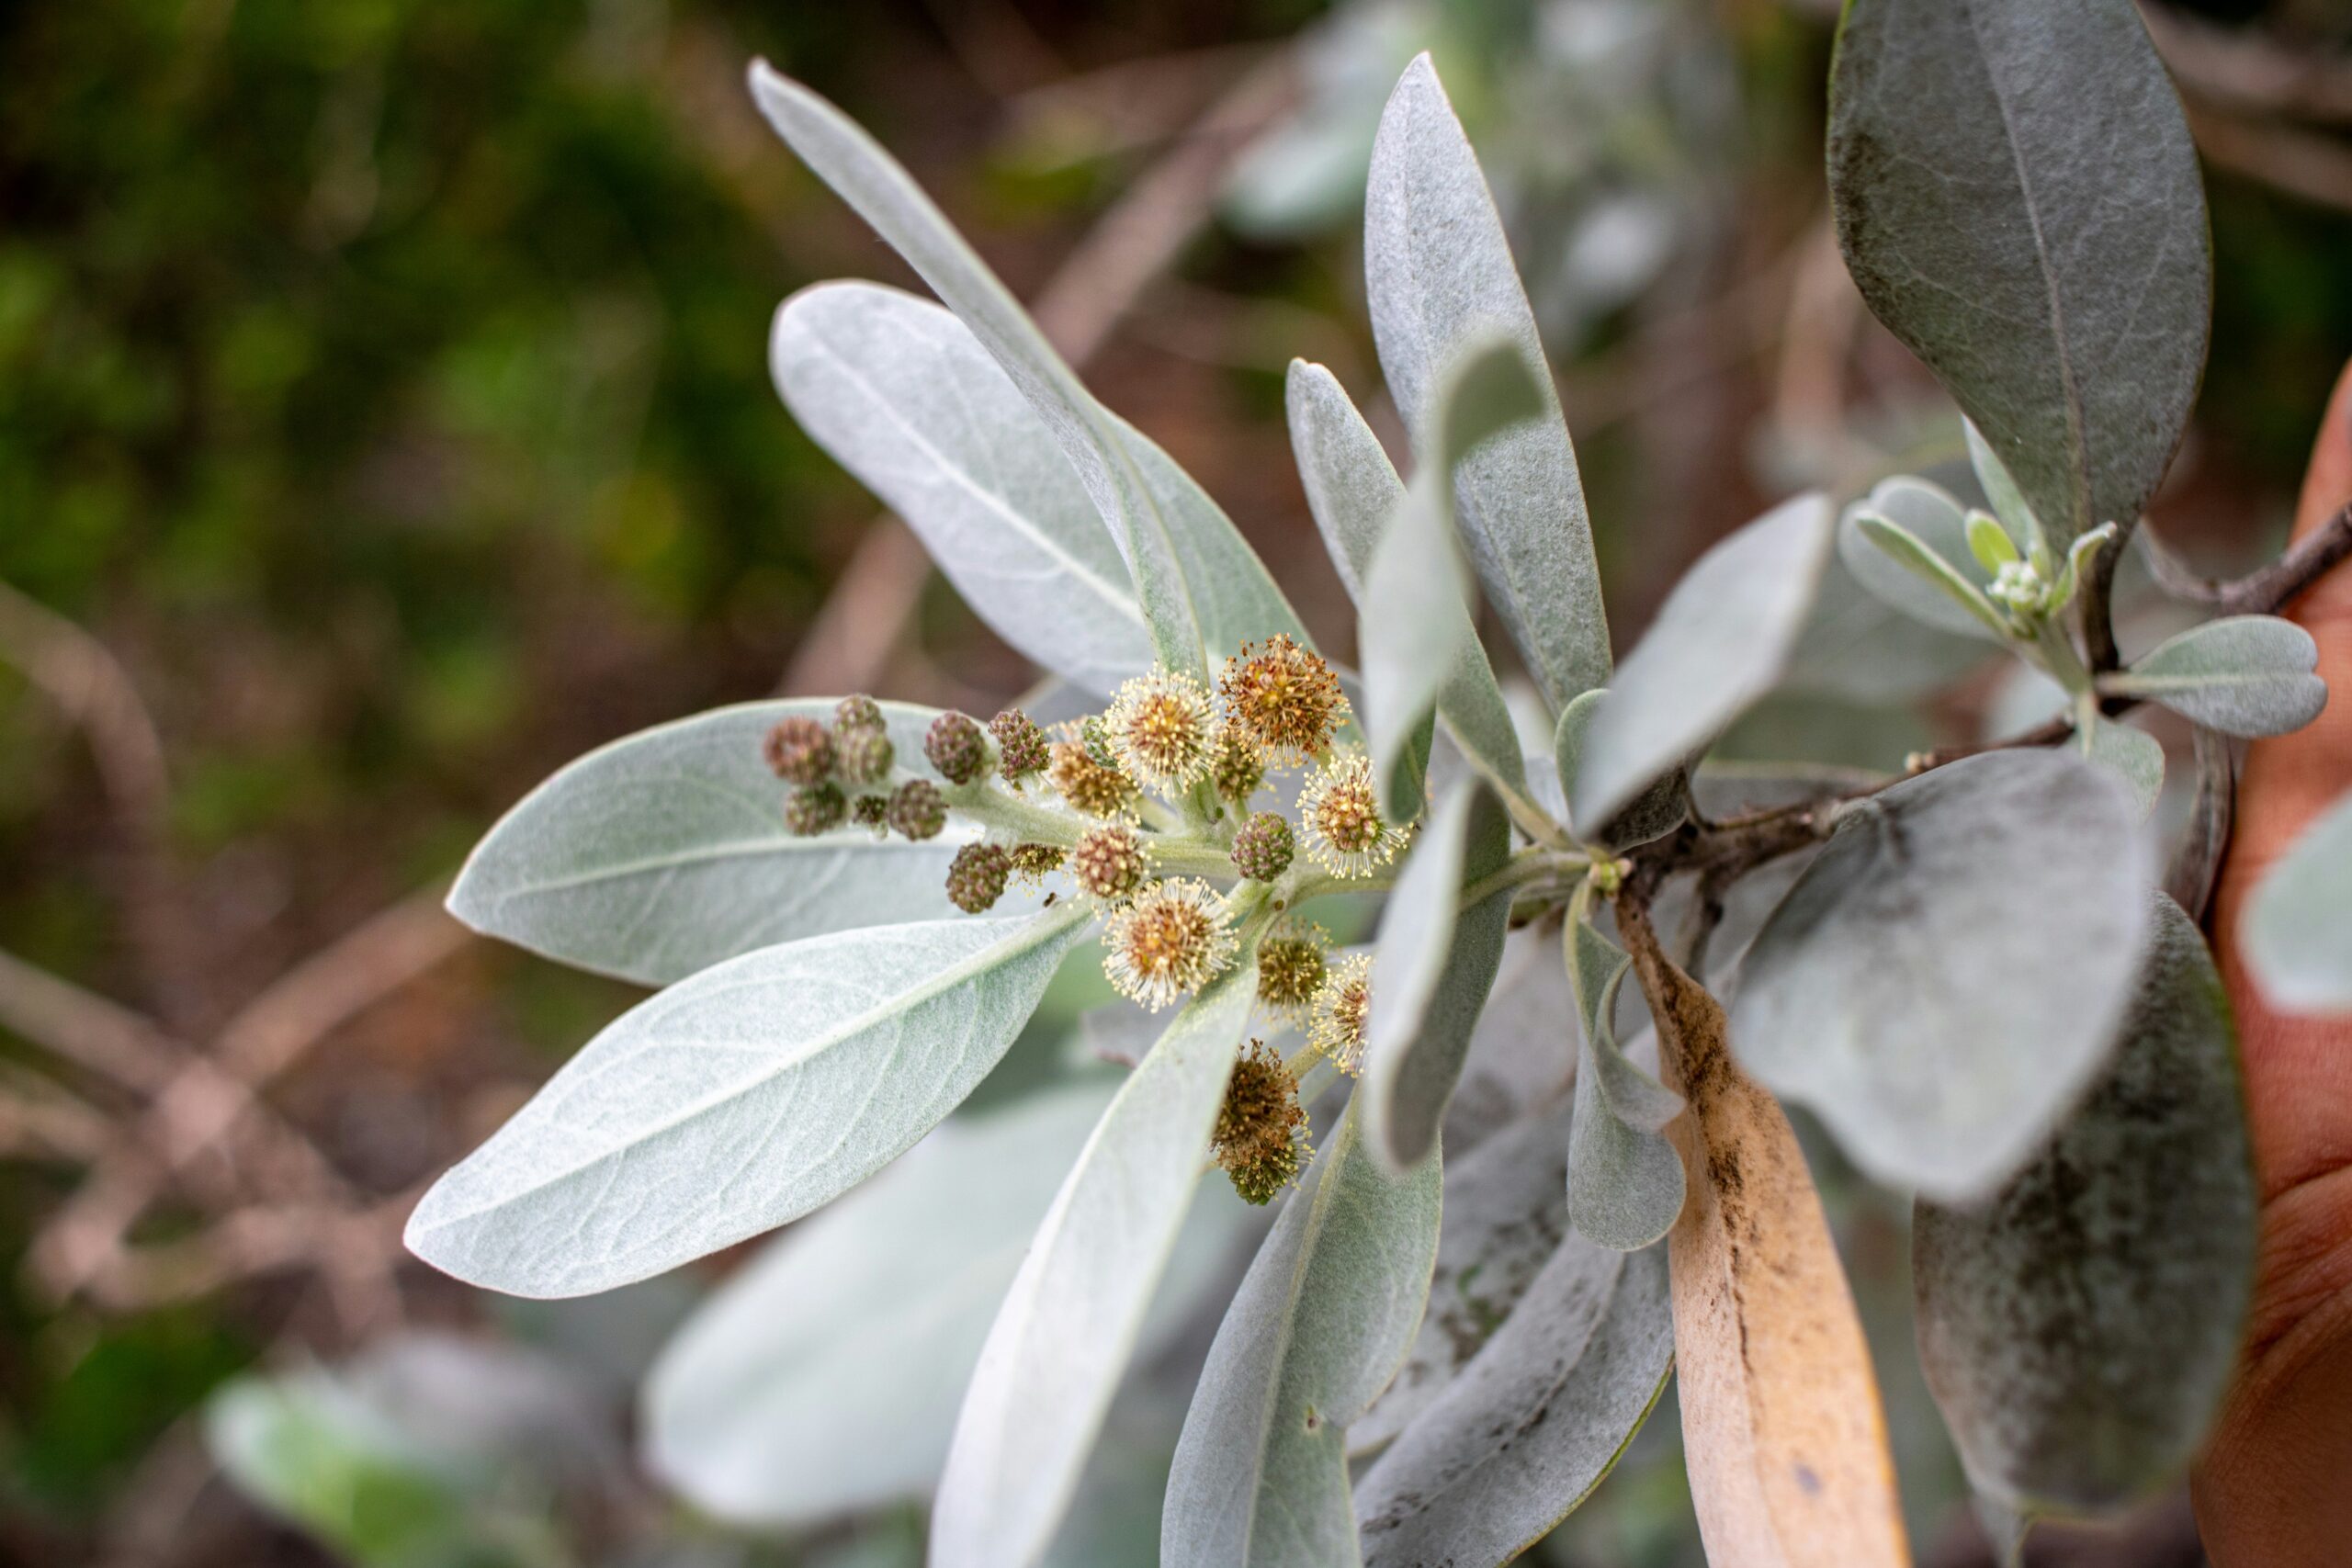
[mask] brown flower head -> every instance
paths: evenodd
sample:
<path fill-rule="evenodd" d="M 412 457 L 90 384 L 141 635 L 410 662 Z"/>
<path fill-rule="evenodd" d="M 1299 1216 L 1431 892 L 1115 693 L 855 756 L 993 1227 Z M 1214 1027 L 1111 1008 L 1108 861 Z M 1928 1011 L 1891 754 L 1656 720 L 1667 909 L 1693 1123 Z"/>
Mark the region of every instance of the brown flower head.
<path fill-rule="evenodd" d="M 1278 633 L 1261 645 L 1243 644 L 1238 656 L 1227 660 L 1218 686 L 1229 718 L 1275 758 L 1304 761 L 1324 752 L 1349 705 L 1335 674 L 1320 656 Z"/>
<path fill-rule="evenodd" d="M 1252 1040 L 1235 1063 L 1213 1135 L 1213 1152 L 1219 1166 L 1227 1172 L 1238 1194 L 1251 1204 L 1263 1205 L 1295 1181 L 1313 1152 L 1295 1083 L 1278 1056 L 1260 1040 Z"/>
<path fill-rule="evenodd" d="M 1193 678 L 1157 668 L 1150 674 L 1125 682 L 1101 720 L 1102 732 L 1114 758 L 1126 773 L 1152 788 L 1171 795 L 1186 790 L 1209 772 L 1215 760 L 1216 718 L 1209 696 Z"/>
<path fill-rule="evenodd" d="M 1122 817 L 1136 807 L 1141 795 L 1135 782 L 1114 765 L 1099 761 L 1081 741 L 1065 740 L 1052 744 L 1047 778 L 1053 788 L 1073 808 L 1088 816 L 1106 818 Z"/>
<path fill-rule="evenodd" d="M 1329 761 L 1310 777 L 1297 802 L 1309 857 L 1337 876 L 1363 877 L 1389 863 L 1409 840 L 1409 830 L 1390 826 L 1382 815 L 1369 760 L 1362 752 L 1351 752 Z"/>

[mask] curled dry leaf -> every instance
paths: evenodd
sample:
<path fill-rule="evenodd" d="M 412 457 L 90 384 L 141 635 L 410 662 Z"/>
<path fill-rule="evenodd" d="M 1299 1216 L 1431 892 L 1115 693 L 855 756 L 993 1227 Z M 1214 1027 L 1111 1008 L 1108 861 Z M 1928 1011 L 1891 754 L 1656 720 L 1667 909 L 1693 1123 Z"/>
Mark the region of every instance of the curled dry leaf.
<path fill-rule="evenodd" d="M 1710 1561 L 1748 1568 L 1884 1568 L 1910 1562 L 1876 1382 L 1861 1328 L 1794 1132 L 1776 1101 L 1737 1069 L 1729 1050 L 1725 1016 L 1713 997 L 1660 953 L 1654 932 L 1620 908 L 1634 962 L 1656 1019 L 1667 1081 L 1690 1105 L 1668 1129 L 1686 1164 L 1689 1195 L 1668 1240 L 1680 1410 L 1694 1506 Z"/>

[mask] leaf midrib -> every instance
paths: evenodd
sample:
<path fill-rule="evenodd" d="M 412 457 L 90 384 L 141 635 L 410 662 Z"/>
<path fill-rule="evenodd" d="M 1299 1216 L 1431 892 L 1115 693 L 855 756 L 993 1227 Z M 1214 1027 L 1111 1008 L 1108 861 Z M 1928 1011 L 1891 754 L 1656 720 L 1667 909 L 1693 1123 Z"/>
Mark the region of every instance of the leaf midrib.
<path fill-rule="evenodd" d="M 436 1220 L 427 1233 L 444 1232 L 575 1179 L 627 1151 L 669 1133 L 751 1093 L 816 1057 L 990 969 L 1000 967 L 1070 929 L 1086 915 L 1076 908 L 1039 917 L 1029 925 L 943 969 L 919 986 L 827 1027 L 794 1055 L 777 1059 L 756 1073 L 687 1103 L 667 1116 L 563 1168 L 469 1209 Z M 774 983 L 775 976 L 736 978 L 695 999 L 701 1001 L 744 987 Z"/>

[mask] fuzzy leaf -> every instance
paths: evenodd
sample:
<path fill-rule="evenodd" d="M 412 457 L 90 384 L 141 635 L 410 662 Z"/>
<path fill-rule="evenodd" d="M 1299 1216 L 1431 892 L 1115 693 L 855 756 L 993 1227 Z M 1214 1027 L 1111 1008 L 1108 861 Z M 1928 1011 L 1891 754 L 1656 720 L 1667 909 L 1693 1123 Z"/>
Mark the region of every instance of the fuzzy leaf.
<path fill-rule="evenodd" d="M 1783 503 L 1715 545 L 1685 573 L 1618 674 L 1586 736 L 1570 804 L 1572 818 L 1579 823 L 1603 823 L 1641 791 L 1676 768 L 1772 686 L 1805 621 L 1832 543 L 1835 514 L 1825 497 L 1808 494 Z"/>
<path fill-rule="evenodd" d="M 1402 1176 L 1385 1172 L 1360 1144 L 1359 1100 L 1317 1156 L 1312 1189 L 1292 1197 L 1252 1265 L 1213 1344 L 1178 1445 L 1163 1515 L 1161 1561 L 1169 1568 L 1241 1568 L 1354 1562 L 1359 1552 L 1345 1450 L 1347 1430 L 1396 1372 L 1421 1320 L 1439 1241 L 1442 1170 L 1436 1158 Z"/>
<path fill-rule="evenodd" d="M 1374 1451 L 1394 1439 L 1431 1405 L 1517 1306 L 1566 1237 L 1566 1216 L 1559 1203 L 1570 1124 L 1568 1106 L 1562 1103 L 1507 1125 L 1464 1156 L 1448 1139 L 1442 1222 L 1427 1311 L 1401 1370 L 1363 1416 L 1349 1427 L 1349 1447 L 1354 1455 Z M 1544 958 L 1557 965 L 1547 942 Z"/>
<path fill-rule="evenodd" d="M 1305 640 L 1286 603 L 1250 548 L 1197 491 L 1166 472 L 1173 464 L 1092 398 L 1008 291 L 898 163 L 837 107 L 761 61 L 750 70 L 752 96 L 776 132 L 920 274 L 999 364 L 1044 420 L 1120 546 L 1159 659 L 1172 670 L 1208 678 L 1207 647 L 1225 650 L 1244 637 L 1284 630 Z M 1205 604 L 1224 600 L 1246 625 L 1221 625 Z"/>
<path fill-rule="evenodd" d="M 1669 1128 L 1687 1168 L 1690 1194 L 1668 1239 L 1679 1397 L 1693 1501 L 1709 1561 L 1764 1568 L 1907 1568 L 1909 1560 L 1878 1391 L 1860 1322 L 1803 1154 L 1781 1107 L 1733 1063 L 1723 1010 L 1704 989 L 1655 953 L 1642 963 L 1669 1084 L 1690 1098 L 1689 1111 Z"/>
<path fill-rule="evenodd" d="M 587 1044 L 486 1144 L 439 1179 L 410 1216 L 404 1240 L 419 1257 L 458 1278 L 513 1294 L 548 1297 L 585 1294 L 650 1276 L 795 1219 L 838 1196 L 912 1145 L 959 1103 L 999 1060 L 1035 1008 L 1058 962 L 1087 922 L 1084 912 L 1069 907 L 1029 917 L 924 922 L 814 938 L 761 950 L 700 973 L 630 1010 Z"/>
<path fill-rule="evenodd" d="M 2113 1513 L 2163 1488 L 2193 1457 L 2216 1415 L 2234 1367 L 2254 1284 L 2258 1203 L 2233 1026 L 2219 975 L 2194 921 L 2162 894 L 2113 1063 L 2053 1141 L 1981 1209 L 1918 1205 L 1914 1247 L 1920 1359 L 1976 1489 L 2018 1513 Z"/>
<path fill-rule="evenodd" d="M 2170 637 L 2124 671 L 2102 680 L 2102 690 L 2149 698 L 2202 725 L 2229 735 L 2256 738 L 2289 733 L 2312 722 L 2327 704 L 2327 687 L 2316 674 L 2317 649 L 2310 634 L 2292 622 L 2268 615 L 2241 615 L 2208 622 Z"/>
<path fill-rule="evenodd" d="M 1438 1562 L 1458 1568 L 1496 1568 L 1521 1554 L 1586 1499 L 1621 1456 L 1662 1393 L 1673 1363 L 1674 1338 L 1666 1260 L 1657 1250 L 1619 1255 L 1571 1235 L 1559 1246 L 1510 1315 L 1462 1371 L 1365 1473 L 1356 1497 L 1367 1568 L 1414 1568 Z"/>
<path fill-rule="evenodd" d="M 1831 73 L 1828 164 L 1837 229 L 1849 268 L 1874 313 L 1928 365 L 2013 475 L 2056 551 L 2103 521 L 2134 524 L 2179 442 L 2197 388 L 2208 334 L 2211 272 L 2199 164 L 2179 102 L 2131 0 L 1863 0 L 1847 9 Z"/>
<path fill-rule="evenodd" d="M 1197 1187 L 1212 1130 L 1253 998 L 1253 971 L 1239 964 L 1211 983 L 1183 1010 L 1125 1082 L 1054 1199 L 993 1323 L 962 1407 L 933 1513 L 931 1568 L 1028 1568 L 1047 1551 L 1136 1343 Z"/>
<path fill-rule="evenodd" d="M 2085 758 L 2112 772 L 2128 788 L 2142 820 L 2154 811 L 2164 783 L 2166 763 L 2164 749 L 2155 738 L 2130 724 L 2104 716 L 2087 704 L 2085 711 L 2077 715 L 2075 747 Z"/>
<path fill-rule="evenodd" d="M 1501 960 L 1513 890 L 1498 889 L 1467 909 L 1457 908 L 1463 890 L 1504 866 L 1511 846 L 1510 820 L 1493 794 L 1475 776 L 1459 782 L 1433 809 L 1385 907 L 1371 980 L 1377 1001 L 1368 1022 L 1362 1085 L 1365 1143 L 1385 1169 L 1397 1173 L 1421 1161 L 1437 1145 L 1439 1130 L 1470 1047 L 1472 1033 Z"/>
<path fill-rule="evenodd" d="M 1610 641 L 1580 478 L 1535 325 L 1489 190 L 1426 53 L 1404 72 L 1380 120 L 1366 195 L 1366 268 L 1369 300 L 1380 359 L 1396 405 L 1413 430 L 1427 428 L 1443 369 L 1471 341 L 1501 328 L 1516 345 L 1541 400 L 1542 415 L 1479 452 L 1453 477 L 1459 525 L 1488 603 L 1495 606 L 1553 711 L 1610 678 Z"/>
<path fill-rule="evenodd" d="M 1446 476 L 1460 473 L 1477 448 L 1541 413 L 1543 404 L 1516 344 L 1506 337 L 1474 337 L 1442 373 L 1420 441 L 1422 466 L 1386 525 L 1364 577 L 1358 637 L 1366 695 L 1365 725 L 1385 808 L 1396 820 L 1410 820 L 1421 810 L 1420 780 L 1404 761 L 1411 756 L 1410 739 L 1442 699 L 1450 695 L 1449 724 L 1464 730 L 1466 754 L 1506 789 L 1523 793 L 1524 775 L 1516 732 L 1468 614 L 1471 585 L 1448 519 L 1456 496 Z"/>
<path fill-rule="evenodd" d="M 1668 1234 L 1685 1203 L 1685 1179 L 1680 1158 L 1662 1132 L 1684 1103 L 1627 1058 L 1618 1044 L 1612 1014 L 1630 959 L 1581 919 L 1570 923 L 1566 938 L 1568 967 L 1577 993 L 1583 1037 L 1565 1185 L 1570 1219 L 1579 1233 L 1600 1247 L 1624 1253 L 1645 1247 Z"/>
<path fill-rule="evenodd" d="M 1324 367 L 1294 360 L 1288 378 L 1288 406 L 1293 444 L 1311 512 L 1351 600 L 1364 604 L 1364 586 L 1385 531 L 1406 506 L 1407 492 L 1380 445 L 1336 379 Z M 1427 606 L 1439 624 L 1417 630 L 1453 652 L 1433 700 L 1457 746 L 1497 787 L 1525 795 L 1524 767 L 1510 713 L 1464 604 L 1440 596 Z M 1420 781 L 1413 757 L 1426 752 L 1426 724 L 1405 742 L 1406 761 L 1390 766 L 1408 792 L 1419 792 Z"/>
<path fill-rule="evenodd" d="M 805 431 L 905 520 L 967 604 L 1006 641 L 1039 665 L 1097 694 L 1106 694 L 1152 661 L 1152 645 L 1124 561 L 1080 479 L 1043 420 L 971 333 L 949 310 L 899 290 L 860 282 L 834 282 L 802 289 L 779 308 L 771 337 L 771 371 L 783 399 Z"/>
<path fill-rule="evenodd" d="M 759 702 L 718 709 L 628 736 L 574 760 L 510 809 L 472 852 L 447 900 L 450 910 L 469 927 L 577 967 L 662 986 L 757 948 L 844 931 L 956 916 L 944 886 L 955 840 L 877 840 L 858 827 L 805 839 L 789 834 L 782 818 L 786 789 L 763 762 L 763 739 L 780 718 L 796 714 L 831 721 L 832 701 Z M 922 739 L 936 712 L 895 703 L 880 705 L 901 764 L 922 770 Z"/>
<path fill-rule="evenodd" d="M 2028 554 L 2036 545 L 2048 546 L 2037 514 L 2024 498 L 2009 470 L 1973 422 L 1963 418 L 1962 423 L 1971 470 L 2013 544 Z"/>
<path fill-rule="evenodd" d="M 733 1523 L 768 1526 L 822 1522 L 843 1514 L 927 1496 L 938 1479 L 962 1396 L 995 1312 L 1055 1191 L 1110 1100 L 1113 1087 L 1098 1079 L 1044 1090 L 997 1111 L 948 1121 L 923 1144 L 826 1211 L 786 1233 L 711 1294 L 665 1347 L 645 1384 L 642 1423 L 650 1466 L 699 1509 Z M 1246 1222 L 1239 1201 L 1213 1194 L 1193 1211 L 1139 1346 L 1147 1357 L 1201 1304 Z"/>
<path fill-rule="evenodd" d="M 2132 804 L 2113 775 L 2062 753 L 2005 750 L 1951 763 L 1857 803 L 1749 947 L 1734 1008 L 1733 1038 L 1743 1065 L 1774 1092 L 1814 1107 L 1864 1171 L 1948 1201 L 1985 1194 L 2021 1166 L 2098 1072 L 2130 990 L 2154 868 Z"/>
<path fill-rule="evenodd" d="M 1689 814 L 1690 795 L 1686 773 L 1679 769 L 1652 784 L 1610 819 L 1590 828 L 1577 824 L 1577 836 L 1586 843 L 1621 850 L 1654 840 L 1679 827 Z M 1585 743 L 1589 728 L 1606 696 L 1606 688 L 1595 688 L 1579 694 L 1562 710 L 1555 731 L 1555 764 L 1565 787 L 1572 793 L 1581 771 Z"/>
<path fill-rule="evenodd" d="M 2352 795 L 2329 808 L 2264 876 L 2249 902 L 2241 927 L 2247 961 L 2266 997 L 2279 1008 L 2312 1012 L 2352 1011 Z"/>
<path fill-rule="evenodd" d="M 1968 546 L 1966 516 L 1958 502 L 1939 488 L 1923 480 L 1900 476 L 1879 483 L 1865 501 L 1847 510 L 1838 533 L 1838 554 L 1842 563 L 1871 594 L 1916 620 L 1943 632 L 2006 641 L 2007 631 L 1983 592 L 1993 578 Z"/>

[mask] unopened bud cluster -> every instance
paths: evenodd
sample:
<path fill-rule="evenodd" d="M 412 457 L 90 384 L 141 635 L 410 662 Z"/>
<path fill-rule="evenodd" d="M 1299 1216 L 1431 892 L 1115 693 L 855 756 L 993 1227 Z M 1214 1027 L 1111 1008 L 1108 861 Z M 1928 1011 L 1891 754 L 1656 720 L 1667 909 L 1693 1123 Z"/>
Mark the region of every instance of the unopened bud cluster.
<path fill-rule="evenodd" d="M 854 822 L 879 835 L 894 829 L 914 838 L 934 836 L 944 825 L 944 813 L 933 814 L 920 791 L 908 795 L 919 780 L 885 791 L 897 757 L 883 713 L 871 696 L 846 697 L 836 707 L 831 726 L 807 714 L 787 716 L 770 729 L 763 741 L 763 757 L 775 774 L 792 787 L 782 814 L 788 831 L 799 836 L 816 836 Z M 935 800 L 936 788 L 923 784 Z"/>

